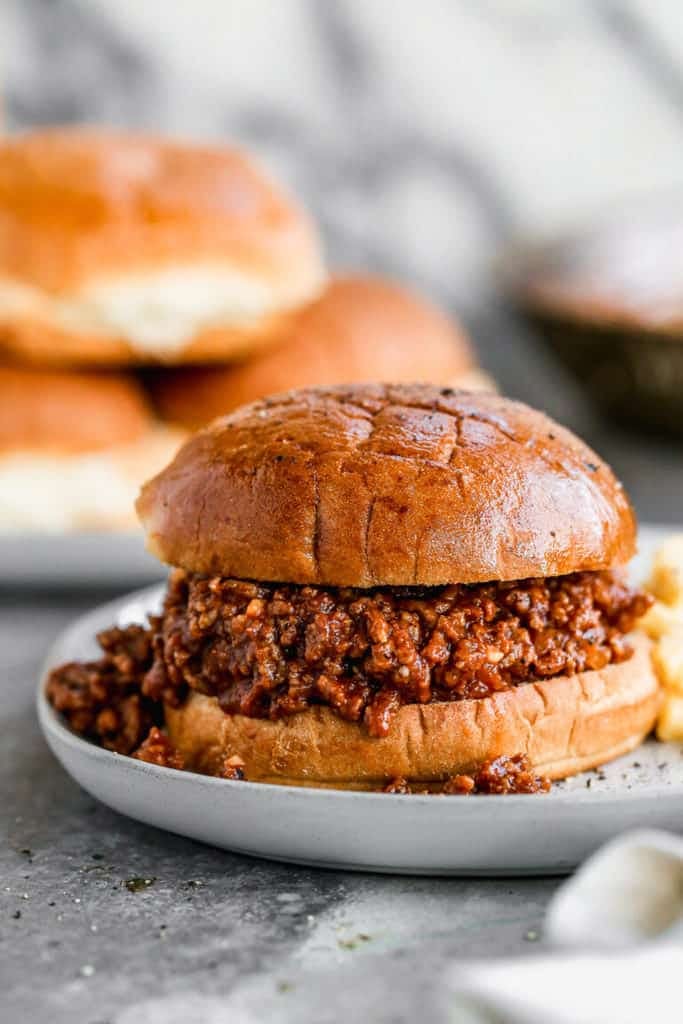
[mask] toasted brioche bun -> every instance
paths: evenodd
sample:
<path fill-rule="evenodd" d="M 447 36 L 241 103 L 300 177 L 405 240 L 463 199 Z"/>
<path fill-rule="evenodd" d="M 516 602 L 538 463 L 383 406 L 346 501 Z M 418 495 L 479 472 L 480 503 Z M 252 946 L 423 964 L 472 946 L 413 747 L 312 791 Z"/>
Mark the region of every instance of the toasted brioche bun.
<path fill-rule="evenodd" d="M 136 507 L 147 533 L 148 548 L 163 561 L 191 572 L 273 581 L 366 587 L 378 585 L 430 585 L 553 576 L 583 570 L 601 570 L 627 561 L 635 550 L 635 521 L 629 502 L 610 469 L 576 436 L 525 405 L 491 394 L 476 394 L 426 386 L 359 385 L 288 393 L 245 407 L 205 428 L 183 446 L 171 464 L 144 487 Z"/>
<path fill-rule="evenodd" d="M 140 483 L 170 460 L 185 436 L 179 430 L 157 425 L 138 383 L 124 375 L 69 373 L 0 366 L 0 530 L 60 530 L 80 527 L 101 528 L 135 528 L 133 505 Z"/>
<path fill-rule="evenodd" d="M 296 715 L 273 721 L 223 713 L 215 698 L 193 692 L 181 708 L 165 707 L 168 736 L 184 759 L 187 769 L 219 775 L 227 757 L 237 755 L 244 760 L 246 777 L 251 781 L 304 785 L 324 785 L 345 788 L 375 788 L 390 779 L 402 777 L 421 783 L 437 782 L 455 774 L 472 772 L 488 758 L 525 753 L 540 774 L 556 779 L 592 768 L 634 749 L 652 729 L 660 702 L 658 683 L 651 664 L 649 641 L 642 634 L 635 638 L 635 653 L 629 661 L 584 673 L 524 684 L 484 699 L 402 706 L 387 738 L 372 738 L 361 724 L 344 721 L 327 707 L 312 707 Z"/>
<path fill-rule="evenodd" d="M 324 279 L 316 232 L 306 214 L 237 150 L 183 144 L 148 136 L 94 130 L 57 128 L 8 139 L 0 143 L 0 349 L 44 364 L 87 365 L 223 360 L 274 340 L 285 327 L 291 310 L 317 295 Z"/>
<path fill-rule="evenodd" d="M 241 363 L 223 367 L 186 368 L 162 371 L 152 376 L 148 385 L 162 418 L 195 429 L 239 406 L 265 396 L 297 388 L 320 385 L 326 386 L 387 378 L 400 383 L 421 380 L 450 385 L 477 386 L 493 391 L 492 381 L 476 369 L 470 343 L 464 334 L 444 313 L 396 283 L 368 276 L 347 276 L 335 278 L 321 297 L 294 316 L 290 329 L 278 344 L 261 351 Z"/>

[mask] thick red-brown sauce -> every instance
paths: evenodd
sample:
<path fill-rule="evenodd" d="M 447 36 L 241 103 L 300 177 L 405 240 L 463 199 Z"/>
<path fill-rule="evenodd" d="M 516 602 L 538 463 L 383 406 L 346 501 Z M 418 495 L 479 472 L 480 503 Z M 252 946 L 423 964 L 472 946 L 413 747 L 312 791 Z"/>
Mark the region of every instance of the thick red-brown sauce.
<path fill-rule="evenodd" d="M 601 668 L 632 655 L 625 635 L 649 606 L 649 596 L 628 587 L 619 576 L 606 572 L 588 572 L 550 579 L 430 588 L 339 589 L 188 576 L 176 571 L 170 582 L 162 614 L 151 618 L 149 627 L 112 628 L 99 635 L 102 657 L 91 663 L 70 663 L 52 671 L 47 696 L 75 730 L 120 753 L 132 753 L 163 720 L 163 701 L 179 706 L 190 688 L 216 697 L 225 712 L 273 719 L 300 712 L 315 704 L 327 705 L 342 718 L 361 723 L 375 737 L 385 736 L 401 704 L 483 698 L 525 682 Z"/>
<path fill-rule="evenodd" d="M 170 695 L 176 701 L 187 687 L 215 696 L 225 711 L 255 717 L 277 718 L 302 711 L 312 704 L 327 704 L 343 719 L 364 722 L 372 736 L 386 736 L 393 716 L 402 704 L 482 698 L 524 682 L 600 668 L 627 659 L 632 652 L 624 636 L 647 607 L 649 600 L 609 573 L 583 573 L 554 579 L 421 589 L 388 588 L 369 591 L 255 583 L 229 579 L 173 576 L 159 630 L 154 639 L 155 660 L 143 691 L 154 699 Z"/>
<path fill-rule="evenodd" d="M 460 774 L 451 777 L 436 788 L 425 789 L 418 784 L 412 784 L 406 779 L 402 777 L 391 780 L 381 792 L 405 795 L 413 793 L 438 793 L 448 795 L 468 795 L 479 794 L 500 795 L 548 793 L 552 785 L 548 778 L 537 775 L 527 756 L 522 754 L 510 756 L 502 756 L 485 762 L 471 774 Z"/>

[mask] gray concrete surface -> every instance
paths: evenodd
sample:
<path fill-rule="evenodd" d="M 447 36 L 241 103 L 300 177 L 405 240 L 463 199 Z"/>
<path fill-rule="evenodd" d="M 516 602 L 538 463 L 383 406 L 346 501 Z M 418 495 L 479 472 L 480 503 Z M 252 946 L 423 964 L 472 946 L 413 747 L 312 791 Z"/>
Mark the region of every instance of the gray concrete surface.
<path fill-rule="evenodd" d="M 40 662 L 53 637 L 70 619 L 109 595 L 0 595 L 0 646 L 2 665 L 0 692 L 0 827 L 5 835 L 0 850 L 0 1018 L 4 1023 L 44 1021 L 53 1024 L 208 1024 L 295 1021 L 299 1024 L 358 1019 L 384 1022 L 443 1019 L 443 978 L 448 965 L 464 956 L 531 951 L 556 880 L 447 880 L 387 877 L 309 870 L 234 856 L 134 823 L 99 805 L 70 780 L 47 749 L 38 730 L 32 701 Z M 152 884 L 132 892 L 125 884 L 132 879 L 153 879 Z"/>

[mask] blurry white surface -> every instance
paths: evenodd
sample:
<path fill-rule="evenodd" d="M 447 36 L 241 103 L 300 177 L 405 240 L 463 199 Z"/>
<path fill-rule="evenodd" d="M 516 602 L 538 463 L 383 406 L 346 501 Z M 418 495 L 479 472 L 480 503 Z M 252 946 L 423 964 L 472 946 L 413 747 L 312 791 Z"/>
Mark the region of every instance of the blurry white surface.
<path fill-rule="evenodd" d="M 467 1003 L 467 1022 L 491 1022 L 491 1013 L 502 1024 L 640 1024 L 644 1021 L 672 1022 L 680 1020 L 678 996 L 683 955 L 683 839 L 667 833 L 642 831 L 628 834 L 602 848 L 557 892 L 548 910 L 542 936 L 553 945 L 573 948 L 573 952 L 529 958 L 472 963 L 454 971 L 450 981 L 455 993 L 455 1007 Z"/>
<path fill-rule="evenodd" d="M 549 907 L 544 928 L 544 937 L 556 945 L 610 948 L 626 946 L 654 938 L 683 940 L 683 838 L 659 832 L 638 832 L 613 841 L 591 858 L 574 877 L 559 890 Z"/>
<path fill-rule="evenodd" d="M 631 827 L 680 829 L 683 800 L 683 759 L 680 746 L 648 742 L 634 752 L 599 771 L 578 776 L 554 788 L 548 796 L 463 797 L 405 796 L 284 787 L 228 781 L 166 769 L 110 753 L 74 735 L 64 726 L 43 697 L 42 683 L 37 700 L 41 724 L 49 745 L 66 769 L 87 791 L 116 810 L 144 822 L 227 849 L 259 856 L 325 866 L 388 872 L 436 874 L 523 874 L 568 872 L 603 843 Z M 163 590 L 156 586 L 94 610 L 64 633 L 50 654 L 49 665 L 96 655 L 95 634 L 110 624 L 144 620 L 145 613 L 158 608 Z M 645 560 L 662 535 L 652 528 L 641 533 L 641 558 Z"/>
<path fill-rule="evenodd" d="M 145 551 L 142 531 L 112 532 L 78 532 L 59 534 L 48 534 L 33 532 L 0 534 L 0 586 L 55 587 L 82 586 L 139 586 L 165 577 L 167 569 Z"/>
<path fill-rule="evenodd" d="M 679 991 L 680 969 L 683 953 L 682 947 L 654 948 L 619 954 L 597 956 L 592 953 L 524 959 L 499 960 L 464 969 L 454 979 L 455 992 L 452 1019 L 460 1024 L 646 1024 L 649 1020 L 661 1024 L 677 1024 L 680 1020 Z"/>

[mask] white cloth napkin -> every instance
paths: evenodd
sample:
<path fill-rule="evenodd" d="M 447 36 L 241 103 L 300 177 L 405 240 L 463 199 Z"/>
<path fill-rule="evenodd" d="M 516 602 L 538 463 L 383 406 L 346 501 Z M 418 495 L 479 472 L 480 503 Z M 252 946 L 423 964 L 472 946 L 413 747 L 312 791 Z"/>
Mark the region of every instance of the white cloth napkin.
<path fill-rule="evenodd" d="M 660 831 L 641 831 L 626 834 L 597 851 L 559 890 L 549 906 L 542 939 L 553 949 L 539 956 L 467 964 L 452 973 L 450 1018 L 459 1024 L 615 1024 L 680 1024 L 683 1020 L 683 839 Z"/>

